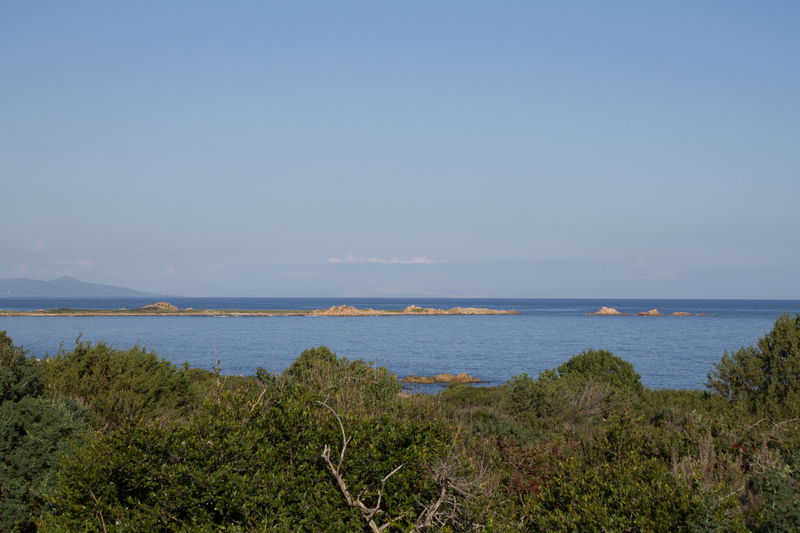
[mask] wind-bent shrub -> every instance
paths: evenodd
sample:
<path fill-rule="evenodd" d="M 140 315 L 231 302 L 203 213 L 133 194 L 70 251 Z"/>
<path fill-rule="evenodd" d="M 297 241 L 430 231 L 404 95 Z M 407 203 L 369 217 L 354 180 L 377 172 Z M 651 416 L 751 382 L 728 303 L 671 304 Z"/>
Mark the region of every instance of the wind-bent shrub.
<path fill-rule="evenodd" d="M 42 364 L 26 354 L 22 349 L 13 345 L 4 330 L 0 335 L 0 460 L 0 532 L 18 531 L 23 532 L 36 530 L 32 518 L 39 513 L 49 493 L 54 489 L 57 466 L 62 457 L 70 454 L 75 446 L 81 444 L 80 434 L 88 430 L 86 410 L 74 401 L 58 397 L 49 398 L 45 395 L 42 380 Z"/>
<path fill-rule="evenodd" d="M 207 531 L 214 530 L 253 531 L 257 530 L 350 532 L 365 530 L 365 521 L 357 508 L 349 506 L 321 454 L 327 445 L 338 458 L 343 435 L 336 419 L 317 401 L 321 396 L 301 384 L 278 377 L 267 377 L 262 371 L 262 394 L 254 395 L 247 390 L 227 391 L 209 395 L 198 409 L 184 421 L 128 421 L 118 430 L 98 438 L 64 464 L 59 476 L 60 486 L 52 501 L 52 510 L 41 525 L 41 531 Z M 441 490 L 430 474 L 431 465 L 446 454 L 451 437 L 447 425 L 437 421 L 408 421 L 386 415 L 374 417 L 341 417 L 349 442 L 340 473 L 348 486 L 366 504 L 375 506 L 382 479 L 399 466 L 403 466 L 386 481 L 378 519 L 384 522 L 399 517 L 395 525 L 407 532 L 426 504 L 436 500 Z"/>
<path fill-rule="evenodd" d="M 752 411 L 772 417 L 791 417 L 800 415 L 800 313 L 794 316 L 785 313 L 778 317 L 772 330 L 759 339 L 756 346 L 744 347 L 735 352 L 725 351 L 721 359 L 708 374 L 707 387 L 723 396 L 732 402 L 742 402 Z"/>
<path fill-rule="evenodd" d="M 126 349 L 113 347 L 101 341 L 94 345 L 90 342 L 83 342 L 78 338 L 74 349 L 69 352 L 63 349 L 45 364 L 45 379 L 48 389 L 65 397 L 78 398 L 89 406 L 91 425 L 98 429 L 119 427 L 125 419 L 142 417 L 149 419 L 167 415 L 181 415 L 186 413 L 190 405 L 198 399 L 198 395 L 188 376 L 188 365 L 178 368 L 155 353 L 137 345 Z"/>

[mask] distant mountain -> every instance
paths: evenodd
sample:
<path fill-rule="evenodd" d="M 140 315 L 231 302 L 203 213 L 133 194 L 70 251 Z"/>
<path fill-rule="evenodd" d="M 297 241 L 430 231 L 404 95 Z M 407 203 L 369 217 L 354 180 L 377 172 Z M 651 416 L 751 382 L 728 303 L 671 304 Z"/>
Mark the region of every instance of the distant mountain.
<path fill-rule="evenodd" d="M 107 285 L 81 282 L 70 277 L 65 276 L 51 281 L 47 281 L 19 278 L 0 280 L 0 298 L 5 297 L 117 297 L 142 296 L 151 296 L 156 294 Z"/>

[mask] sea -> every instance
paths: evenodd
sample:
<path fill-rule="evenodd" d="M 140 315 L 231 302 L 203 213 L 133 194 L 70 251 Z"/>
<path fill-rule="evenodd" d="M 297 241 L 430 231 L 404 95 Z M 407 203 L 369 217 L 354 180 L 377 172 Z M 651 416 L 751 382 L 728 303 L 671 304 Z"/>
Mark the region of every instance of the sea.
<path fill-rule="evenodd" d="M 632 363 L 645 385 L 653 388 L 704 389 L 708 373 L 724 354 L 755 343 L 771 329 L 780 313 L 800 313 L 800 300 L 594 299 L 323 298 L 195 298 L 171 297 L 99 298 L 5 298 L 0 299 L 0 309 L 19 311 L 62 308 L 83 309 L 132 309 L 164 300 L 179 308 L 241 310 L 302 310 L 327 309 L 334 305 L 351 305 L 359 308 L 402 309 L 410 305 L 435 308 L 474 307 L 519 311 L 519 315 L 325 317 L 303 316 L 217 317 L 186 316 L 96 317 L 0 317 L 0 328 L 38 359 L 56 355 L 61 350 L 72 350 L 77 338 L 94 343 L 101 341 L 123 348 L 139 344 L 178 365 L 185 363 L 210 370 L 219 362 L 223 374 L 253 375 L 259 367 L 275 372 L 283 371 L 304 349 L 324 345 L 341 356 L 385 366 L 399 377 L 465 372 L 493 387 L 521 374 L 537 376 L 540 371 L 555 368 L 576 354 L 589 349 L 604 349 Z M 660 313 L 687 312 L 706 316 L 585 316 L 606 306 L 631 314 L 657 308 Z M 435 392 L 440 387 L 416 385 L 416 391 Z"/>

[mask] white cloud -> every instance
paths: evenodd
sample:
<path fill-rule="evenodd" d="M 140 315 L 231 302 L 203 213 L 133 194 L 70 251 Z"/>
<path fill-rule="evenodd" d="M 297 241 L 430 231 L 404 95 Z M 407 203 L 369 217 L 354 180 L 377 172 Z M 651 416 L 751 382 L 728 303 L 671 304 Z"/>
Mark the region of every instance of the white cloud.
<path fill-rule="evenodd" d="M 175 269 L 172 267 L 166 267 L 165 271 L 167 275 L 171 275 L 175 273 Z"/>
<path fill-rule="evenodd" d="M 366 256 L 356 257 L 350 252 L 349 251 L 346 255 L 346 261 L 349 262 L 355 262 L 359 263 L 367 261 L 366 260 Z"/>
<path fill-rule="evenodd" d="M 385 264 L 428 264 L 435 263 L 435 261 L 424 256 L 414 256 L 409 260 L 400 259 L 396 255 L 389 260 L 375 256 L 368 258 L 365 256 L 354 256 L 351 252 L 347 252 L 344 259 L 340 259 L 335 256 L 331 256 L 326 262 L 335 264 L 342 263 L 362 263 Z"/>

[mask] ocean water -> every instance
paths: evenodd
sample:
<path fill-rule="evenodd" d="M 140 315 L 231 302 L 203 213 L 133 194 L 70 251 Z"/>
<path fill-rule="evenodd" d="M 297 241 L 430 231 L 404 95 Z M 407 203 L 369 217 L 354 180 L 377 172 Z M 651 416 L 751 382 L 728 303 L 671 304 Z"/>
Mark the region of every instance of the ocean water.
<path fill-rule="evenodd" d="M 243 298 L 163 298 L 179 308 L 210 309 L 317 309 L 346 304 L 360 308 L 401 309 L 409 305 L 440 308 L 483 307 L 494 309 L 516 309 L 521 315 L 499 316 L 271 317 L 0 317 L 0 329 L 39 358 L 56 354 L 61 346 L 71 350 L 78 335 L 94 343 L 100 340 L 122 347 L 139 343 L 179 365 L 185 361 L 195 367 L 211 369 L 219 358 L 224 373 L 252 375 L 258 367 L 281 372 L 307 347 L 325 345 L 342 357 L 359 358 L 385 366 L 400 376 L 466 372 L 495 386 L 522 372 L 531 375 L 556 366 L 586 349 L 606 349 L 632 363 L 645 385 L 655 388 L 702 388 L 712 366 L 724 352 L 754 343 L 769 330 L 782 312 L 800 313 L 799 300 L 629 300 L 559 299 Z M 0 310 L 32 310 L 64 307 L 80 309 L 130 309 L 153 303 L 159 298 L 1 298 Z M 622 312 L 634 313 L 655 308 L 666 314 L 677 311 L 711 315 L 684 317 L 584 316 L 604 306 L 613 307 Z"/>

